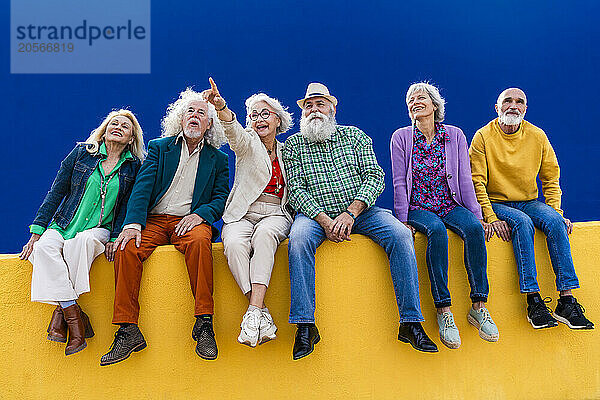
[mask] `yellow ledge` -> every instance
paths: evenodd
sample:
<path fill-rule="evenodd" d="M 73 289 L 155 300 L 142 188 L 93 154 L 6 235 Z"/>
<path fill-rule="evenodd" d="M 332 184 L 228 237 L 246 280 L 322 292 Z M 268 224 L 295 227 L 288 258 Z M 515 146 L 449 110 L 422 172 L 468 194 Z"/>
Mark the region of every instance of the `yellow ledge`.
<path fill-rule="evenodd" d="M 111 322 L 114 288 L 113 267 L 102 255 L 94 264 L 91 275 L 92 291 L 80 298 L 81 307 L 90 315 L 96 334 L 83 352 L 65 358 L 64 345 L 46 340 L 46 329 L 53 306 L 30 302 L 31 264 L 11 255 L 0 255 L 0 399 L 187 399 L 192 398 L 325 399 L 600 399 L 600 327 L 592 331 L 573 331 L 561 324 L 553 329 L 534 330 L 526 320 L 525 299 L 519 292 L 512 246 L 495 237 L 488 244 L 488 271 L 491 290 L 488 306 L 501 334 L 498 343 L 484 342 L 467 320 L 469 287 L 462 259 L 462 241 L 450 232 L 450 287 L 455 318 L 463 340 L 459 350 L 450 350 L 440 343 L 424 253 L 427 240 L 420 234 L 416 238 L 421 300 L 426 330 L 441 349 L 437 354 L 420 353 L 397 340 L 398 317 L 387 259 L 382 249 L 365 237 L 353 234 L 352 241 L 341 244 L 325 243 L 317 251 L 317 322 L 322 338 L 311 356 L 296 362 L 290 357 L 296 327 L 287 323 L 290 300 L 286 242 L 280 246 L 266 301 L 278 327 L 277 339 L 254 349 L 236 343 L 240 322 L 248 304 L 230 274 L 220 243 L 213 246 L 216 313 L 215 328 L 219 352 L 218 360 L 209 362 L 196 357 L 191 331 L 194 322 L 192 298 L 182 255 L 171 246 L 159 247 L 146 262 L 142 281 L 140 326 L 149 346 L 120 364 L 101 368 L 98 361 L 111 343 L 115 329 Z M 600 222 L 576 223 L 571 239 L 572 253 L 582 288 L 575 291 L 591 320 L 599 324 L 600 252 Z M 539 231 L 536 235 L 536 257 L 542 296 L 552 296 L 555 308 L 557 295 L 544 237 Z"/>

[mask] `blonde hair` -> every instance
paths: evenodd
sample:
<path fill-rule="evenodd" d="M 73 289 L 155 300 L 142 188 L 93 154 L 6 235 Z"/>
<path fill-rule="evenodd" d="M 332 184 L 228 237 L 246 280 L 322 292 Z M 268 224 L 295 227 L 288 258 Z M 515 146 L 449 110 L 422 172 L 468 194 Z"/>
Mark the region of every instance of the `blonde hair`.
<path fill-rule="evenodd" d="M 92 153 L 97 153 L 101 144 L 103 143 L 107 127 L 110 121 L 117 116 L 123 116 L 128 118 L 132 124 L 132 134 L 133 142 L 127 146 L 130 152 L 140 160 L 144 160 L 146 153 L 142 129 L 134 114 L 130 110 L 124 109 L 120 109 L 111 111 L 97 128 L 93 130 L 88 138 L 84 143 L 88 152 Z"/>
<path fill-rule="evenodd" d="M 188 87 L 185 91 L 181 92 L 178 99 L 174 102 L 168 105 L 166 114 L 161 122 L 162 128 L 162 132 L 161 137 L 168 137 L 177 136 L 183 129 L 181 122 L 184 113 L 192 101 L 201 101 L 207 103 L 208 107 L 208 116 L 212 121 L 211 127 L 205 132 L 204 137 L 205 142 L 217 149 L 221 147 L 226 141 L 224 130 L 221 124 L 214 106 L 206 101 L 201 94 Z"/>

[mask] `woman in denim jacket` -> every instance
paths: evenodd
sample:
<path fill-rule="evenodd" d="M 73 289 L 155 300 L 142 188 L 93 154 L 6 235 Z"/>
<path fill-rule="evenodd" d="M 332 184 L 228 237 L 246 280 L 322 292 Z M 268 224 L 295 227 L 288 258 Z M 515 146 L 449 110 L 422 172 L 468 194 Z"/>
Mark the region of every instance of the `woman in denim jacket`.
<path fill-rule="evenodd" d="M 490 224 L 483 222 L 481 208 L 476 199 L 472 181 L 466 139 L 460 128 L 450 125 L 443 124 L 445 102 L 435 86 L 422 82 L 410 86 L 406 98 L 409 115 L 413 122 L 412 126 L 399 129 L 394 132 L 391 139 L 391 156 L 394 191 L 394 207 L 397 218 L 412 230 L 424 233 L 427 237 L 426 259 L 431 283 L 431 289 L 437 311 L 440 339 L 449 348 L 458 348 L 461 343 L 459 332 L 450 309 L 451 301 L 448 285 L 448 242 L 447 227 L 459 235 L 464 240 L 464 259 L 471 290 L 470 298 L 473 304 L 467 315 L 468 321 L 479 329 L 480 338 L 490 341 L 497 341 L 499 336 L 497 328 L 485 306 L 489 291 L 485 239 L 489 239 L 493 233 Z"/>
<path fill-rule="evenodd" d="M 135 116 L 128 110 L 121 109 L 110 113 L 84 143 L 79 143 L 62 162 L 59 171 L 30 228 L 31 237 L 20 254 L 20 259 L 29 259 L 33 266 L 31 293 L 31 300 L 56 305 L 48 329 L 48 340 L 64 343 L 68 341 L 65 351 L 66 356 L 83 350 L 86 346 L 85 339 L 94 335 L 88 316 L 80 308 L 76 301 L 81 294 L 90 291 L 89 273 L 93 260 L 104 251 L 111 262 L 116 250 L 112 243 L 119 233 L 125 216 L 126 206 L 135 178 L 145 154 L 142 130 Z"/>

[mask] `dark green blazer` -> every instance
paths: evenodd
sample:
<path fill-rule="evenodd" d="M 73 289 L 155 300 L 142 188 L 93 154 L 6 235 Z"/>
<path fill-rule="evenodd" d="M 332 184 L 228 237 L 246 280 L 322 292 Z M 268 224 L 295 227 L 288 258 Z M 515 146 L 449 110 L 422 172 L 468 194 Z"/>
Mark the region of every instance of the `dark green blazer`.
<path fill-rule="evenodd" d="M 138 174 L 129 199 L 124 225 L 132 223 L 140 223 L 144 228 L 149 211 L 154 208 L 169 188 L 176 172 L 181 154 L 181 144 L 176 142 L 177 136 L 151 140 L 148 145 L 148 154 Z M 215 222 L 221 218 L 224 211 L 225 203 L 229 193 L 229 180 L 228 155 L 206 143 L 200 152 L 191 208 L 191 212 L 200 216 L 212 226 Z M 218 231 L 213 227 L 213 238 L 218 235 Z"/>

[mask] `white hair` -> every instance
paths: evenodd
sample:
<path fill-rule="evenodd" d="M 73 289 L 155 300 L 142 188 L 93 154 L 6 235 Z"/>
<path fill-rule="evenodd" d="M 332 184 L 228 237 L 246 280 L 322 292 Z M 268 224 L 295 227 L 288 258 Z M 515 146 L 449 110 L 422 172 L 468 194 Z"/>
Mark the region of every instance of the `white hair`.
<path fill-rule="evenodd" d="M 85 142 L 87 151 L 93 154 L 98 152 L 100 145 L 104 141 L 104 137 L 108 124 L 114 117 L 123 116 L 129 119 L 132 124 L 132 143 L 127 145 L 127 149 L 140 160 L 143 161 L 146 155 L 142 129 L 136 117 L 130 110 L 124 109 L 120 109 L 111 111 L 97 128 L 93 130 L 88 138 Z"/>
<path fill-rule="evenodd" d="M 277 128 L 276 133 L 279 134 L 283 133 L 290 129 L 293 125 L 292 114 L 287 111 L 289 107 L 284 107 L 277 99 L 269 97 L 269 96 L 263 93 L 257 93 L 248 98 L 245 102 L 246 110 L 247 114 L 246 119 L 246 128 L 251 127 L 252 121 L 250 116 L 253 106 L 258 102 L 263 101 L 269 105 L 275 112 L 275 113 L 279 118 L 281 122 L 280 126 Z"/>
<path fill-rule="evenodd" d="M 428 82 L 425 81 L 412 84 L 409 88 L 406 95 L 406 103 L 408 104 L 409 99 L 414 93 L 419 92 L 424 92 L 428 94 L 431 99 L 433 104 L 437 108 L 434 112 L 434 122 L 442 122 L 445 117 L 445 99 L 440 95 L 439 90 L 436 86 L 432 85 Z"/>
<path fill-rule="evenodd" d="M 329 115 L 316 111 L 307 116 L 302 115 L 300 123 L 300 134 L 310 142 L 317 142 L 321 143 L 329 139 L 336 129 L 336 123 L 335 116 L 333 112 L 333 104 L 332 106 L 332 110 Z M 321 117 L 320 119 L 316 117 Z"/>
<path fill-rule="evenodd" d="M 226 141 L 224 130 L 221 124 L 214 106 L 206 101 L 201 94 L 188 87 L 185 91 L 181 92 L 178 99 L 174 102 L 168 105 L 165 115 L 161 122 L 162 128 L 162 132 L 161 137 L 169 137 L 179 135 L 183 129 L 181 121 L 184 114 L 190 103 L 194 101 L 201 101 L 207 103 L 208 107 L 208 116 L 212 122 L 211 127 L 204 133 L 204 141 L 208 144 L 216 148 L 220 148 Z"/>

